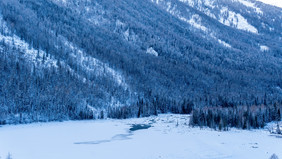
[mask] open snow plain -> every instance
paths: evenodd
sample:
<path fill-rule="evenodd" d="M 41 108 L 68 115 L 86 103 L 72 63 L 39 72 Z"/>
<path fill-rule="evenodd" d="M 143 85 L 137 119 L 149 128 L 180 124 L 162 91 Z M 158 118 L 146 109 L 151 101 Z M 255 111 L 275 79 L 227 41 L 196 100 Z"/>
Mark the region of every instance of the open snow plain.
<path fill-rule="evenodd" d="M 220 132 L 212 130 L 208 128 L 203 129 L 188 127 L 189 115 L 176 115 L 168 114 L 157 116 L 137 119 L 115 120 L 76 121 L 45 123 L 39 123 L 24 125 L 10 125 L 0 127 L 0 156 L 5 159 L 10 152 L 13 159 L 220 159 L 224 158 L 241 159 L 269 159 L 271 155 L 275 153 L 280 158 L 282 158 L 282 138 L 270 134 L 266 129 L 249 131 L 233 129 L 227 132 Z"/>

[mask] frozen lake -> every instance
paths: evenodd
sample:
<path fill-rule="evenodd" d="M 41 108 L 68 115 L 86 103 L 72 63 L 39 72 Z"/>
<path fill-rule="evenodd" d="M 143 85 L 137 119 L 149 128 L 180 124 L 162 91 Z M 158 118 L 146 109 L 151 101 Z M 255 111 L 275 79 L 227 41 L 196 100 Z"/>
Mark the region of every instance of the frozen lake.
<path fill-rule="evenodd" d="M 189 119 L 189 115 L 174 115 L 169 114 L 156 117 L 151 117 L 138 119 L 116 120 L 76 121 L 45 123 L 38 123 L 26 125 L 6 126 L 0 127 L 0 156 L 2 159 L 6 158 L 7 154 L 11 153 L 13 159 L 115 159 L 205 159 L 219 159 L 223 158 L 242 159 L 248 159 L 252 158 L 261 159 L 268 159 L 274 153 L 280 158 L 282 158 L 282 138 L 273 136 L 266 130 L 258 130 L 246 131 L 233 129 L 227 132 L 220 132 L 209 129 L 192 128 L 188 126 Z"/>

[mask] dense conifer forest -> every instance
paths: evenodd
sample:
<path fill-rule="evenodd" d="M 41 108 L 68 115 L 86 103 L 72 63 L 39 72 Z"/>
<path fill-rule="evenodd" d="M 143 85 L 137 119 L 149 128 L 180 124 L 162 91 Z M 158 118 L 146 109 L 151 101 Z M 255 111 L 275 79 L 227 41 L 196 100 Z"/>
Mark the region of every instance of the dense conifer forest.
<path fill-rule="evenodd" d="M 277 8 L 260 4 L 263 15 L 247 8 L 239 9 L 243 5 L 235 2 L 224 1 L 211 11 L 214 15 L 219 16 L 219 9 L 224 6 L 246 18 L 248 22 L 257 29 L 258 33 L 242 30 L 224 25 L 201 10 L 177 0 L 170 1 L 176 10 L 168 10 L 166 0 L 162 3 L 146 0 L 111 0 L 107 1 L 99 0 L 69 0 L 65 2 L 57 0 L 0 0 L 0 124 L 14 124 L 47 121 L 93 119 L 110 117 L 122 119 L 132 117 L 141 117 L 163 113 L 178 113 L 187 114 L 192 112 L 191 125 L 207 126 L 217 129 L 227 129 L 231 127 L 239 127 L 245 129 L 262 127 L 268 122 L 281 119 L 282 83 L 282 44 L 281 8 Z M 208 29 L 205 31 L 194 27 L 198 19 Z M 200 17 L 193 23 L 186 22 L 190 17 Z"/>

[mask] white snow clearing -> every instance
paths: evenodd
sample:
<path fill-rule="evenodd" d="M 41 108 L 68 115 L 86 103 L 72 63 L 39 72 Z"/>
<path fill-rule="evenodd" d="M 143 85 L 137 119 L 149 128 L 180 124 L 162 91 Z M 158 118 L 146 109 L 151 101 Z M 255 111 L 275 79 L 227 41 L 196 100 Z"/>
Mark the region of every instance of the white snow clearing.
<path fill-rule="evenodd" d="M 231 45 L 222 40 L 218 39 L 218 42 L 224 46 L 228 48 L 231 48 Z"/>
<path fill-rule="evenodd" d="M 201 17 L 197 14 L 192 15 L 189 19 L 185 16 L 177 9 L 177 5 L 176 4 L 172 4 L 169 0 L 168 2 L 164 4 L 167 6 L 166 11 L 172 15 L 176 16 L 179 19 L 187 23 L 193 27 L 193 28 L 206 32 L 208 31 L 208 28 L 203 25 Z M 163 0 L 150 0 L 154 3 L 159 4 L 161 2 L 163 2 Z M 207 5 L 211 5 L 212 4 L 207 2 Z M 190 3 L 190 2 L 191 1 L 187 2 Z M 209 12 L 208 10 L 208 12 L 207 15 Z"/>
<path fill-rule="evenodd" d="M 23 55 L 27 61 L 35 64 L 36 66 L 41 68 L 42 67 L 50 68 L 51 66 L 56 67 L 57 67 L 56 60 L 50 57 L 51 56 L 45 56 L 47 55 L 46 52 L 45 52 L 40 49 L 39 50 L 35 49 L 27 43 L 25 41 L 21 40 L 19 36 L 13 35 L 12 36 L 4 35 L 0 34 L 0 41 L 4 41 L 5 43 L 6 44 L 19 50 L 23 53 Z"/>
<path fill-rule="evenodd" d="M 260 1 L 266 4 L 272 5 L 278 7 L 282 8 L 282 0 L 258 0 L 256 1 Z"/>
<path fill-rule="evenodd" d="M 268 46 L 262 45 L 260 45 L 260 49 L 262 52 L 266 52 L 270 50 Z"/>
<path fill-rule="evenodd" d="M 250 8 L 254 9 L 258 14 L 263 14 L 263 12 L 260 8 L 256 7 L 255 3 L 245 0 L 236 0 L 239 2 Z"/>
<path fill-rule="evenodd" d="M 116 120 L 78 121 L 59 122 L 51 123 L 39 123 L 27 125 L 21 125 L 13 126 L 11 125 L 0 127 L 0 157 L 5 158 L 10 152 L 13 159 L 57 159 L 61 158 L 74 159 L 82 158 L 85 159 L 133 159 L 187 159 L 191 158 L 195 159 L 226 158 L 247 159 L 251 158 L 262 159 L 268 159 L 274 152 L 278 157 L 282 158 L 282 138 L 272 135 L 265 129 L 248 131 L 233 129 L 227 132 L 220 132 L 208 129 L 193 128 L 188 126 L 189 119 L 189 115 L 172 115 L 168 114 L 155 117 L 151 117 L 138 119 Z M 134 124 L 146 124 L 144 125 L 135 125 L 134 129 L 138 131 L 130 131 L 129 129 Z"/>
<path fill-rule="evenodd" d="M 147 49 L 146 53 L 149 54 L 156 56 L 158 56 L 158 52 L 154 50 L 155 49 L 151 47 Z"/>
<path fill-rule="evenodd" d="M 208 16 L 219 21 L 221 23 L 227 26 L 246 31 L 253 33 L 258 34 L 258 30 L 252 24 L 248 23 L 248 20 L 240 14 L 233 11 L 229 8 L 224 6 L 220 7 L 220 6 L 214 4 L 215 0 L 201 0 L 197 1 L 189 0 L 178 0 L 180 1 L 194 8 L 195 8 L 204 13 Z M 232 0 L 233 2 L 237 2 L 242 4 L 249 8 L 251 8 L 257 12 L 259 14 L 263 14 L 262 10 L 256 6 L 256 4 L 250 1 L 246 0 Z M 220 13 L 218 17 L 214 15 L 212 10 L 217 7 L 219 10 L 220 8 Z M 202 30 L 205 30 L 205 28 L 200 27 L 196 25 L 193 26 Z M 191 24 L 194 24 L 194 21 L 192 21 Z M 195 23 L 198 24 L 200 23 Z"/>
<path fill-rule="evenodd" d="M 222 7 L 221 11 L 221 18 L 220 16 L 219 22 L 227 26 L 230 26 L 238 29 L 243 30 L 257 34 L 258 32 L 258 31 L 255 27 L 248 23 L 247 19 L 244 18 L 241 14 L 231 11 L 227 8 L 226 7 Z"/>
<path fill-rule="evenodd" d="M 189 20 L 184 17 L 180 16 L 178 16 L 179 19 L 189 24 L 194 27 L 194 28 L 199 29 L 205 32 L 208 30 L 206 27 L 201 24 L 201 17 L 198 17 L 200 16 L 196 14 L 192 16 L 190 20 L 189 18 Z"/>

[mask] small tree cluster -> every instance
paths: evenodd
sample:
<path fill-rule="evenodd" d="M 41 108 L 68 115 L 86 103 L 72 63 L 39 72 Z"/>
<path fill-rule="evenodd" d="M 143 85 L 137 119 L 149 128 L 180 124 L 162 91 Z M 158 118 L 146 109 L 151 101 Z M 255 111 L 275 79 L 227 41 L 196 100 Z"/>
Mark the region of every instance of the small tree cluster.
<path fill-rule="evenodd" d="M 277 155 L 275 154 L 274 154 L 269 158 L 272 159 L 279 159 Z"/>
<path fill-rule="evenodd" d="M 273 104 L 275 105 L 271 105 L 265 106 L 266 105 L 254 106 L 249 106 L 227 107 L 209 107 L 197 108 L 193 110 L 192 115 L 190 121 L 190 125 L 195 126 L 199 126 L 201 127 L 206 126 L 212 128 L 216 130 L 227 130 L 231 127 L 234 127 L 244 129 L 259 128 L 263 128 L 266 123 L 273 121 L 281 121 L 281 113 L 282 105 L 277 103 Z"/>

